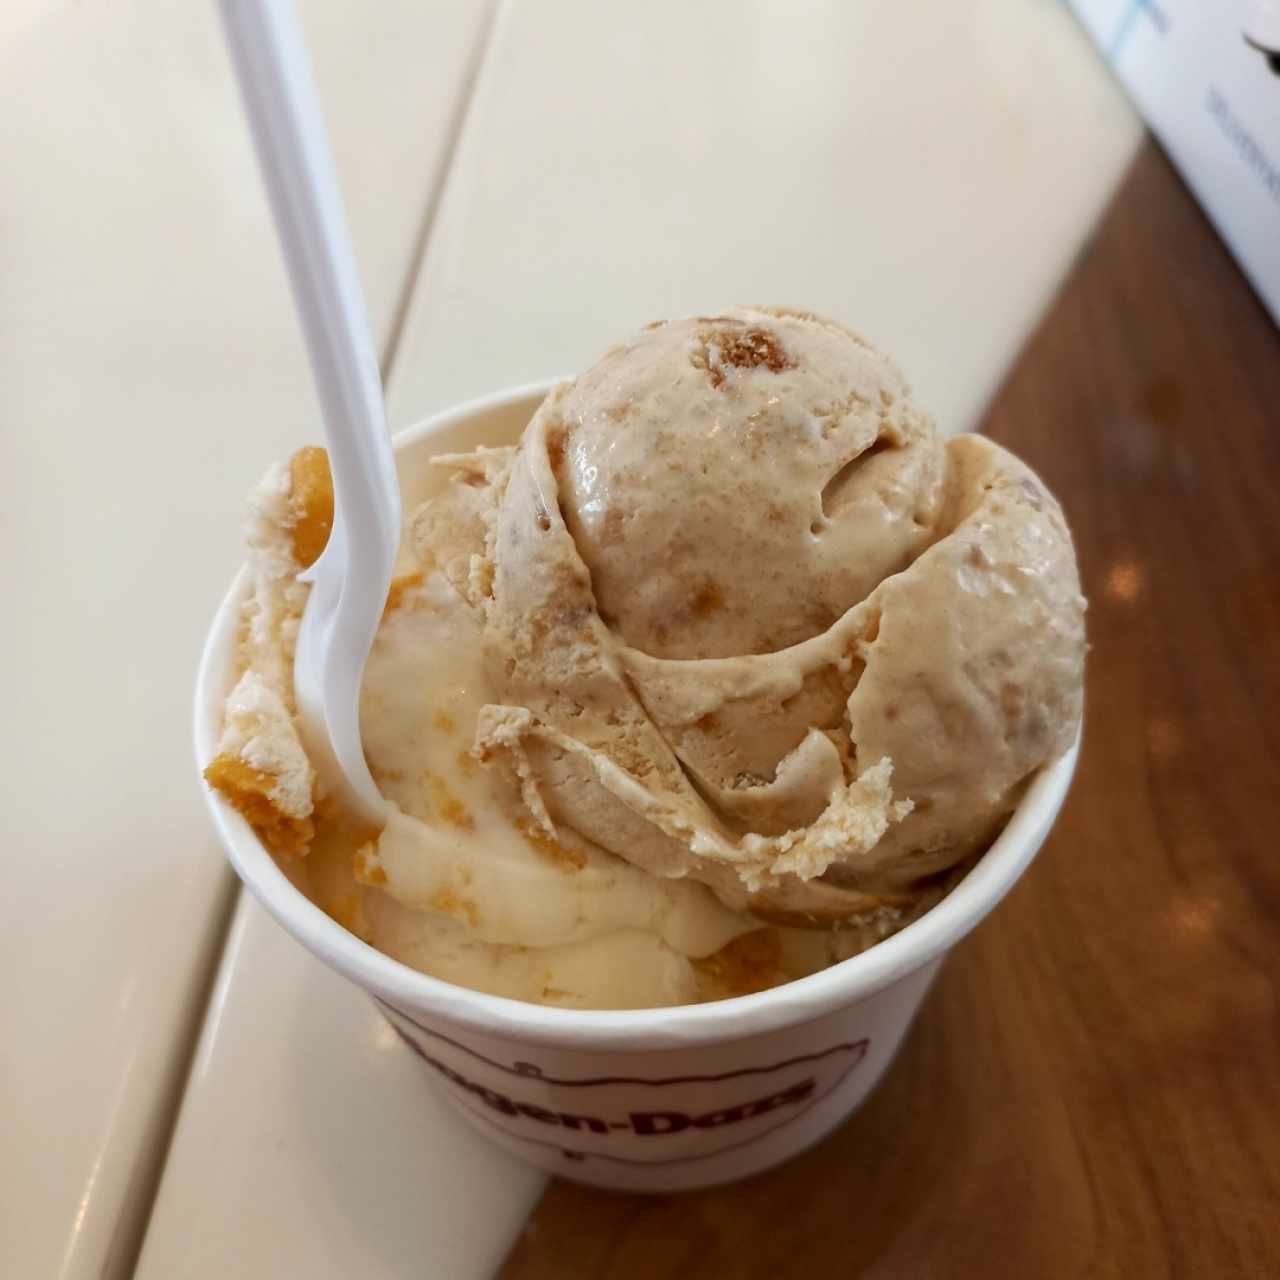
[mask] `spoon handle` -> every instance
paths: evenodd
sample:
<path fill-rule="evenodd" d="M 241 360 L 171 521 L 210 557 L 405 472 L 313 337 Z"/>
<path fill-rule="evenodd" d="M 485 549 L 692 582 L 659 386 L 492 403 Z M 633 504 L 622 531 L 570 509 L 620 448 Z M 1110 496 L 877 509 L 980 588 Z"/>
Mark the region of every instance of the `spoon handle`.
<path fill-rule="evenodd" d="M 392 552 L 383 569 L 389 578 L 399 524 L 398 495 L 393 456 L 387 431 L 379 370 L 318 97 L 290 0 L 219 0 L 225 28 L 274 217 L 322 411 L 335 486 L 335 522 L 345 525 L 346 553 L 364 562 L 366 539 Z M 381 566 L 359 564 L 348 567 L 349 576 Z"/>

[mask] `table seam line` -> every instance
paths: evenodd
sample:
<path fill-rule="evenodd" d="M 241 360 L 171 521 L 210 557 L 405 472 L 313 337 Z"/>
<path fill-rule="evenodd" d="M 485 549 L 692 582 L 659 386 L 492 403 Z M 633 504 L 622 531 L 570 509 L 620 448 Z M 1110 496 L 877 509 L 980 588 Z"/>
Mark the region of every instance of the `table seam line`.
<path fill-rule="evenodd" d="M 238 880 L 224 867 L 224 874 L 229 882 L 219 895 L 225 899 L 212 932 L 209 958 L 198 975 L 192 1014 L 183 1028 L 174 1055 L 176 1062 L 173 1081 L 156 1107 L 157 1149 L 152 1168 L 146 1170 L 144 1161 L 134 1175 L 141 1183 L 131 1215 L 134 1221 L 126 1233 L 119 1221 L 107 1252 L 103 1274 L 135 1275 L 154 1214 L 155 1205 L 168 1163 L 180 1116 L 188 1094 L 193 1070 L 208 1020 L 211 999 L 223 969 L 229 939 L 243 889 Z M 118 1250 L 118 1261 L 113 1264 L 110 1256 Z"/>

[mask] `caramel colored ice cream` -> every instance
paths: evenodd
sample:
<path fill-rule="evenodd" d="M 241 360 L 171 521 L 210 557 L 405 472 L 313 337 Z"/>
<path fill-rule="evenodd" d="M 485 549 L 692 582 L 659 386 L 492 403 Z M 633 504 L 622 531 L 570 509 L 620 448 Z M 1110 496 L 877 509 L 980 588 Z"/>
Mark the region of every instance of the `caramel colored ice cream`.
<path fill-rule="evenodd" d="M 290 654 L 305 593 L 295 574 L 323 545 L 327 515 L 314 452 L 272 472 L 252 500 L 250 551 L 253 580 L 242 647 L 244 674 L 228 700 L 223 744 L 207 776 L 241 809 L 307 892 L 347 927 L 407 964 L 464 986 L 578 1008 L 688 1003 L 778 984 L 851 955 L 898 929 L 935 903 L 992 840 L 1035 773 L 1072 743 L 1080 717 L 1085 611 L 1069 534 L 1056 502 L 1018 459 L 978 436 L 940 440 L 893 364 L 852 332 L 803 312 L 738 309 L 650 326 L 545 399 L 517 446 L 437 459 L 449 482 L 406 520 L 399 573 L 366 671 L 361 712 L 366 756 L 391 813 L 383 831 L 357 831 L 326 807 L 293 726 Z"/>

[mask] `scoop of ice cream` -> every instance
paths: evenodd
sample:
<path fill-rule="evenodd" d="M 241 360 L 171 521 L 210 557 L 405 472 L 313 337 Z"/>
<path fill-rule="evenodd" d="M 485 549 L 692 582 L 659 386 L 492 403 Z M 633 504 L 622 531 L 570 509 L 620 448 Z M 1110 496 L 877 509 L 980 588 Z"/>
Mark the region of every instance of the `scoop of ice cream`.
<path fill-rule="evenodd" d="M 842 328 L 808 315 L 742 310 L 715 317 L 681 320 L 650 327 L 629 344 L 615 348 L 556 399 L 546 441 L 565 525 L 588 572 L 598 611 L 617 640 L 658 657 L 694 659 L 774 652 L 823 632 L 882 580 L 907 565 L 930 541 L 941 491 L 942 461 L 929 421 L 912 403 L 901 375 L 884 356 Z"/>
<path fill-rule="evenodd" d="M 1025 780 L 1069 745 L 1079 718 L 1084 614 L 1069 535 L 1057 506 L 1026 467 L 995 445 L 969 437 L 942 444 L 890 364 L 851 333 L 802 313 L 741 310 L 649 328 L 543 403 L 477 526 L 485 540 L 468 558 L 496 703 L 480 715 L 481 752 L 518 778 L 531 818 L 548 832 L 567 827 L 660 877 L 690 877 L 709 885 L 727 905 L 789 920 L 832 921 L 887 907 L 909 911 L 922 879 L 971 856 L 1012 808 Z"/>

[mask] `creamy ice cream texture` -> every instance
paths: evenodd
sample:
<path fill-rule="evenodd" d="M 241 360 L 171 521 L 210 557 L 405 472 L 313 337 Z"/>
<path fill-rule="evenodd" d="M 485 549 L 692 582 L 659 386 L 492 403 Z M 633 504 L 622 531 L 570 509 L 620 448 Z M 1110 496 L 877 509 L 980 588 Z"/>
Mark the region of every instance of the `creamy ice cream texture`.
<path fill-rule="evenodd" d="M 365 754 L 391 811 L 383 831 L 357 831 L 326 805 L 293 724 L 291 651 L 306 590 L 295 576 L 322 549 L 332 508 L 322 451 L 308 449 L 271 471 L 250 502 L 251 585 L 241 646 L 242 676 L 227 701 L 223 739 L 208 776 L 245 814 L 305 890 L 349 929 L 410 966 L 466 986 L 525 999 L 587 1007 L 663 1005 L 731 995 L 810 973 L 876 942 L 932 906 L 994 837 L 1034 774 L 1071 744 L 1080 717 L 1085 611 L 1069 534 L 1058 506 L 1031 471 L 1002 448 L 973 435 L 941 441 L 892 363 L 852 332 L 807 313 L 747 308 L 650 326 L 547 397 L 516 446 L 438 458 L 449 483 L 406 519 L 400 566 L 366 672 L 361 709 Z"/>

